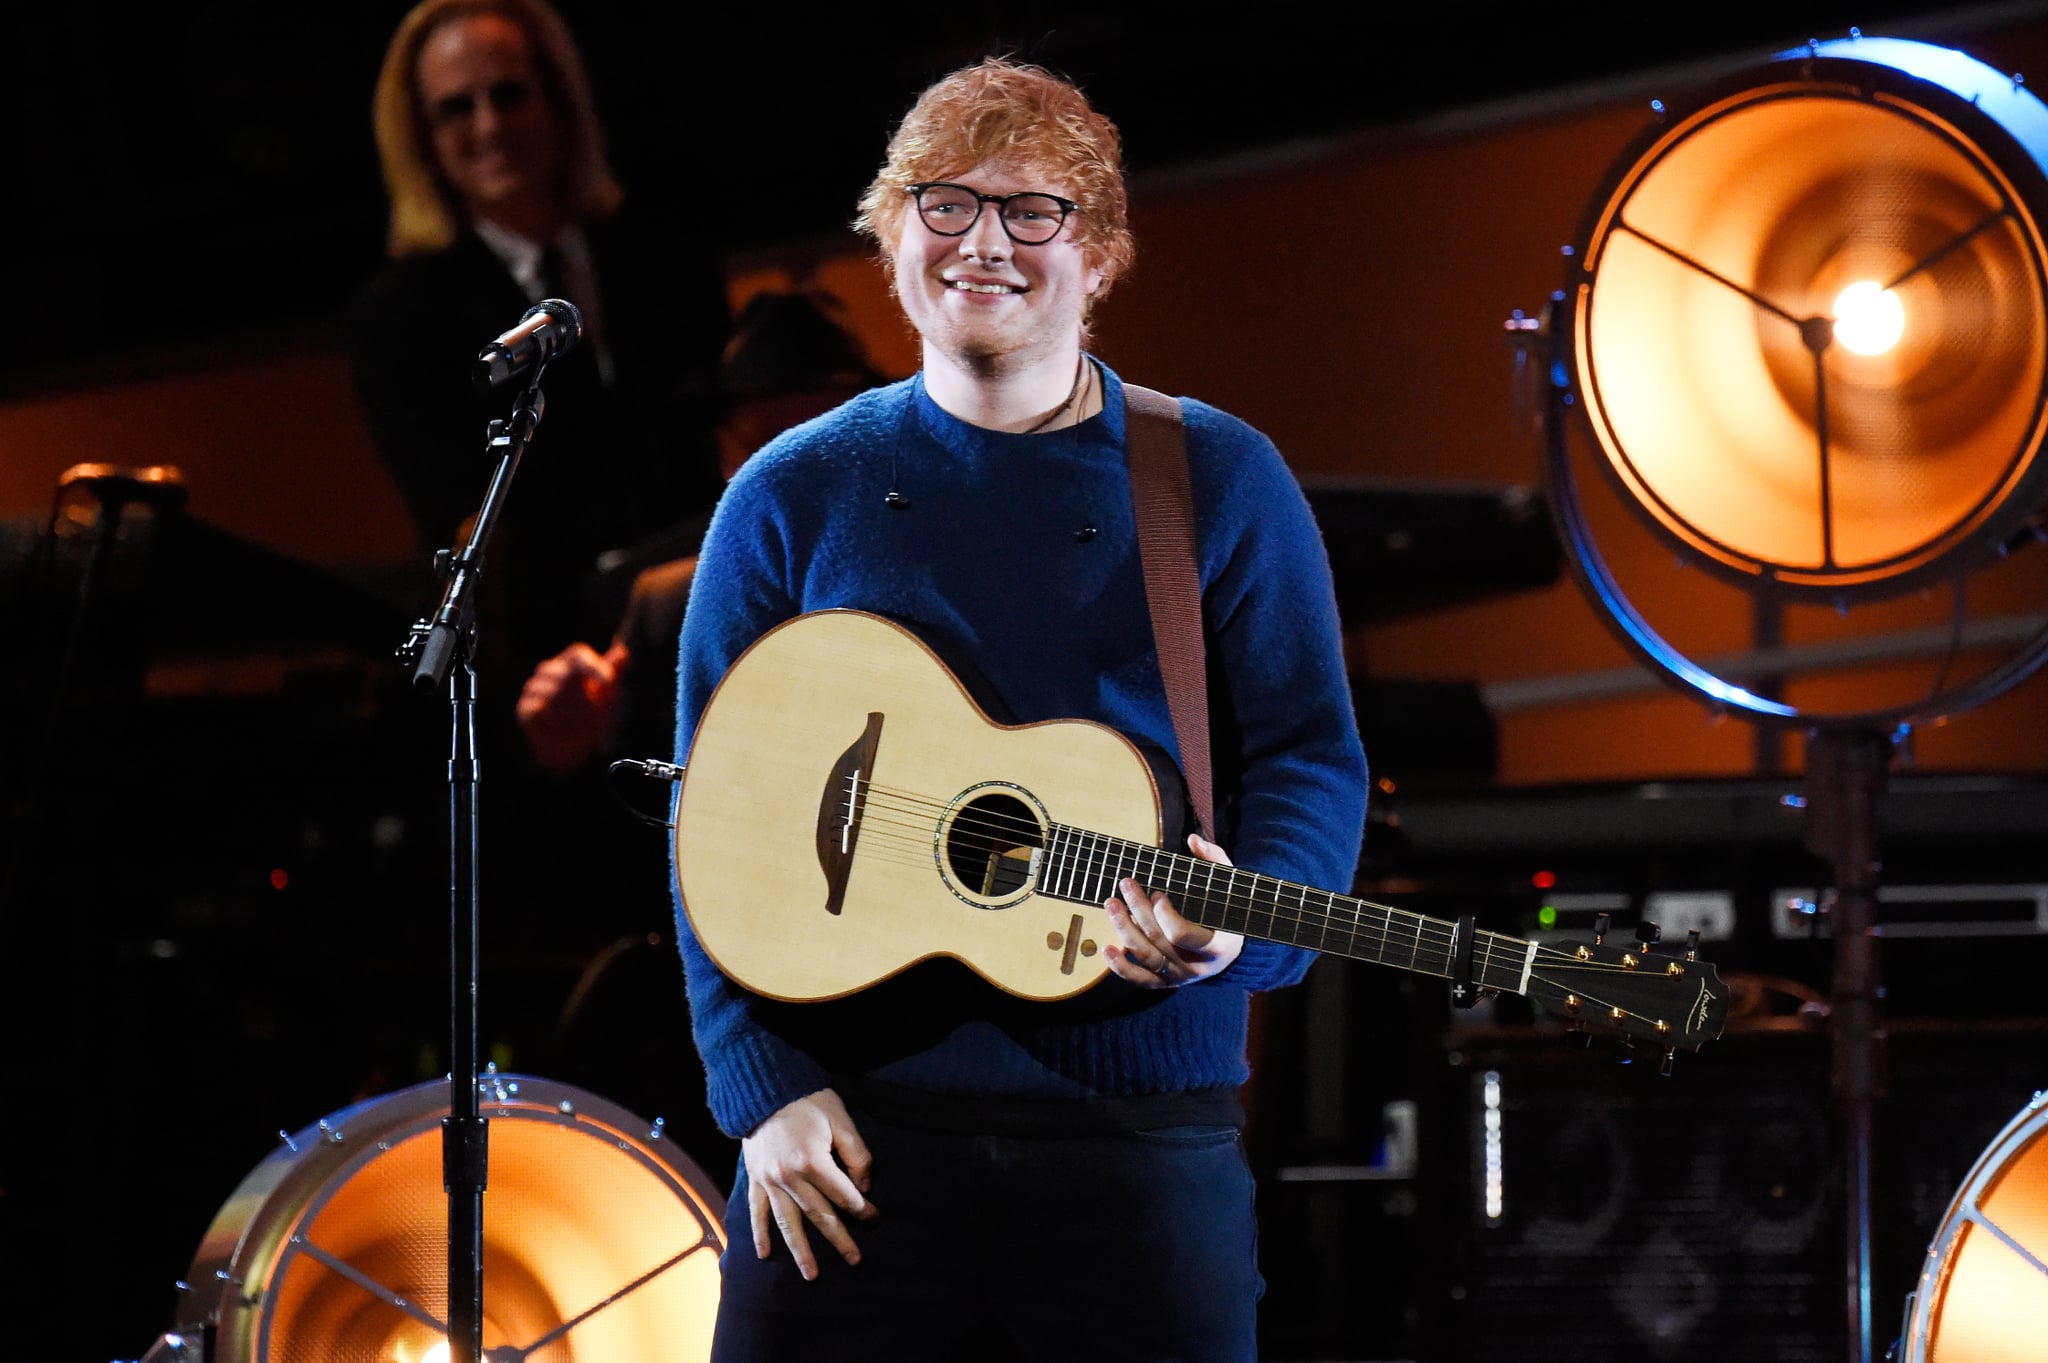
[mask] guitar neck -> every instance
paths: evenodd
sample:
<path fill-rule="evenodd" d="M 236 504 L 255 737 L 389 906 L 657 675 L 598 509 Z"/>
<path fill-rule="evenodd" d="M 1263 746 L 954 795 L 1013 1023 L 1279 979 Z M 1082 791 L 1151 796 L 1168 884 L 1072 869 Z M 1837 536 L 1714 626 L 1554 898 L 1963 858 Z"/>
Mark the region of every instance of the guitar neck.
<path fill-rule="evenodd" d="M 1100 904 L 1111 897 L 1122 879 L 1131 877 L 1154 892 L 1168 895 L 1181 915 L 1206 927 L 1449 979 L 1457 968 L 1459 922 L 1414 913 L 1077 828 L 1054 824 L 1040 858 L 1038 892 L 1071 902 Z M 1532 942 L 1480 930 L 1472 943 L 1472 981 L 1479 987 L 1525 994 L 1535 948 Z"/>

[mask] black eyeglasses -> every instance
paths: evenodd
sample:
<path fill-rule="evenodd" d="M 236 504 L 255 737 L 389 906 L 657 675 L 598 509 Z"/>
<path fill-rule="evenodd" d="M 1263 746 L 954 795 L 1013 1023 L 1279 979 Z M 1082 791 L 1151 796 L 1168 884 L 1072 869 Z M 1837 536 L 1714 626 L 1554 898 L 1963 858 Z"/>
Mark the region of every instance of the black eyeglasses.
<path fill-rule="evenodd" d="M 998 220 L 1011 241 L 1021 244 L 1043 244 L 1057 236 L 1069 215 L 1079 210 L 1077 202 L 1039 191 L 990 196 L 956 183 L 928 182 L 906 186 L 906 192 L 914 197 L 922 222 L 934 233 L 947 237 L 964 235 L 975 227 L 984 205 L 993 204 L 998 207 Z"/>
<path fill-rule="evenodd" d="M 474 116 L 480 103 L 486 103 L 499 114 L 519 109 L 528 103 L 532 94 L 531 84 L 524 79 L 509 78 L 494 82 L 478 91 L 465 91 L 449 94 L 433 102 L 429 109 L 431 120 L 436 126 L 468 120 Z"/>

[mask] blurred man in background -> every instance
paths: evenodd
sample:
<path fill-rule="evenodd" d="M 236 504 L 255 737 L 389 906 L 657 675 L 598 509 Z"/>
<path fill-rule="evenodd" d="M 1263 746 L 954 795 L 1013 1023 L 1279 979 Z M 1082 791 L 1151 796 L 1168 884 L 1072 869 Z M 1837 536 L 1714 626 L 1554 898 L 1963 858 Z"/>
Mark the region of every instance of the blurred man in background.
<path fill-rule="evenodd" d="M 482 646 L 526 665 L 614 620 L 635 571 L 671 555 L 660 533 L 708 507 L 719 487 L 712 451 L 716 366 L 729 329 L 722 277 L 704 243 L 679 223 L 654 223 L 630 202 L 610 169 L 584 65 L 562 20 L 540 0 L 426 0 L 403 19 L 388 48 L 374 97 L 374 130 L 390 205 L 389 262 L 354 303 L 346 323 L 347 347 L 370 428 L 429 548 L 445 547 L 481 501 L 489 466 L 479 459 L 487 417 L 505 413 L 510 394 L 482 400 L 468 386 L 470 361 L 542 297 L 565 297 L 583 312 L 584 341 L 546 371 L 547 411 L 493 544 Z"/>

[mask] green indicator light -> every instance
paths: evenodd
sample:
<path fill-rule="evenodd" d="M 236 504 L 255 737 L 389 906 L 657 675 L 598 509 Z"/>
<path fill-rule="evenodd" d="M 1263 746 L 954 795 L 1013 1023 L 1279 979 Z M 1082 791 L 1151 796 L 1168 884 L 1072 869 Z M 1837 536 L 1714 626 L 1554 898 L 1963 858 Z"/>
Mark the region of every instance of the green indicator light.
<path fill-rule="evenodd" d="M 1555 927 L 1557 920 L 1557 911 L 1552 905 L 1546 904 L 1541 907 L 1537 916 L 1539 924 L 1542 928 L 1549 929 Z"/>

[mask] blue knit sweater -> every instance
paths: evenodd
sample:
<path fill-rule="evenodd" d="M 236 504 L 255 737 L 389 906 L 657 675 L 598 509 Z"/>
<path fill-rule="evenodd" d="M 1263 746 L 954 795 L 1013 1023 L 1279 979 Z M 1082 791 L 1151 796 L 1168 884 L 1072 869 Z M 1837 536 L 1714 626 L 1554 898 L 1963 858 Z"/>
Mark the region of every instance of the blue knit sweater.
<path fill-rule="evenodd" d="M 1176 753 L 1143 587 L 1125 458 L 1123 385 L 1104 367 L 1105 409 L 1079 426 L 1033 436 L 991 432 L 944 413 L 915 379 L 872 391 L 772 441 L 731 482 L 705 540 L 683 628 L 676 755 L 686 761 L 696 722 L 716 683 L 747 646 L 769 628 L 801 612 L 851 606 L 898 620 L 985 685 L 984 704 L 1005 722 L 1090 718 Z M 1311 958 L 1301 950 L 1255 940 L 1218 976 L 1170 991 L 1142 991 L 1111 977 L 1075 1001 L 1053 1004 L 1016 1001 L 947 961 L 930 962 L 850 999 L 802 1005 L 768 1001 L 724 978 L 679 912 L 678 934 L 712 1113 L 725 1131 L 742 1136 L 783 1105 L 852 1072 L 946 1093 L 1114 1097 L 1240 1084 L 1244 1079 L 1249 993 L 1297 982 Z M 1350 705 L 1327 559 L 1303 496 L 1271 442 L 1242 422 L 1200 402 L 1184 400 L 1211 672 L 1218 838 L 1240 866 L 1319 887 L 1348 890 L 1361 840 L 1368 777 Z M 884 504 L 893 485 L 909 505 Z"/>

